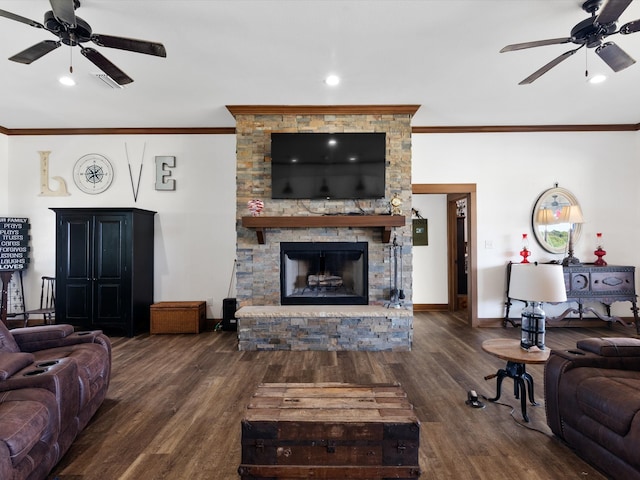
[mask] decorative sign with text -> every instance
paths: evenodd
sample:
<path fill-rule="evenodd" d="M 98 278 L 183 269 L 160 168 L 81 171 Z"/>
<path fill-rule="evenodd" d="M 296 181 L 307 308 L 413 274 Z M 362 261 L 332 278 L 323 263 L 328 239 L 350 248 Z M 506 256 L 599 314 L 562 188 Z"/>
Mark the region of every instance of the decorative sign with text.
<path fill-rule="evenodd" d="M 29 262 L 29 231 L 30 225 L 27 218 L 0 217 L 0 271 L 10 271 L 26 269 Z"/>

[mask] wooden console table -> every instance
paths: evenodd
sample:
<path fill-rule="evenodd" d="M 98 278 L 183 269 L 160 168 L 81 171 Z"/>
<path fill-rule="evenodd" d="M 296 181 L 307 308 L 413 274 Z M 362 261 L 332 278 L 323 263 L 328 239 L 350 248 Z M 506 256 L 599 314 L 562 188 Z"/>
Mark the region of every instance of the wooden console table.
<path fill-rule="evenodd" d="M 574 302 L 578 304 L 578 308 L 570 307 L 556 317 L 547 317 L 547 322 L 551 325 L 560 325 L 560 321 L 572 313 L 577 313 L 582 321 L 584 313 L 588 312 L 592 313 L 601 320 L 608 322 L 619 322 L 625 325 L 629 325 L 619 317 L 611 315 L 611 304 L 615 302 L 630 302 L 636 326 L 636 332 L 640 335 L 640 320 L 638 315 L 637 298 L 635 287 L 635 266 L 597 266 L 593 264 L 583 264 L 581 265 L 563 267 L 567 298 L 567 302 Z M 514 323 L 509 318 L 509 312 L 512 300 L 509 295 L 509 281 L 511 266 L 511 262 L 507 267 L 507 291 L 506 312 L 503 325 L 509 322 Z M 599 302 L 604 306 L 606 311 L 604 315 L 596 309 L 583 305 L 588 302 Z"/>
<path fill-rule="evenodd" d="M 387 244 L 390 240 L 391 232 L 392 227 L 401 227 L 405 225 L 405 216 L 395 215 L 325 215 L 321 216 L 259 216 L 255 217 L 247 216 L 241 218 L 242 226 L 255 229 L 259 244 L 265 244 L 264 230 L 268 228 L 294 228 L 337 227 L 380 227 L 382 230 L 382 242 Z"/>

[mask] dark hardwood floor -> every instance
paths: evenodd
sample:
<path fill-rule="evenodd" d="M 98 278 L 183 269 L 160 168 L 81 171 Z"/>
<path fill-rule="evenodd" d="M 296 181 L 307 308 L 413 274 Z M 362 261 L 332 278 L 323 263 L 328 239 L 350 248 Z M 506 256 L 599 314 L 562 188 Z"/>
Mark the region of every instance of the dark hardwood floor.
<path fill-rule="evenodd" d="M 519 330 L 515 328 L 469 328 L 461 317 L 440 313 L 417 313 L 414 322 L 414 344 L 412 352 L 238 352 L 235 332 L 207 332 L 196 335 L 144 335 L 132 338 L 113 337 L 113 369 L 110 389 L 106 400 L 88 427 L 81 434 L 49 478 L 62 480 L 147 479 L 238 479 L 236 471 L 240 461 L 240 423 L 245 407 L 259 382 L 401 382 L 421 422 L 420 463 L 424 479 L 525 479 L 529 480 L 572 479 L 600 480 L 605 478 L 551 435 L 545 420 L 542 364 L 529 366 L 528 370 L 534 378 L 539 407 L 529 407 L 530 424 L 522 422 L 519 404 L 513 397 L 512 381 L 506 378 L 500 404 L 486 402 L 485 409 L 473 409 L 465 404 L 468 389 L 490 397 L 495 394 L 495 380 L 484 381 L 484 377 L 504 367 L 504 362 L 482 351 L 481 343 L 488 338 L 518 338 Z M 574 347 L 576 340 L 589 336 L 634 336 L 636 329 L 594 321 L 594 328 L 552 328 L 547 331 L 547 345 L 551 348 L 566 349 Z"/>

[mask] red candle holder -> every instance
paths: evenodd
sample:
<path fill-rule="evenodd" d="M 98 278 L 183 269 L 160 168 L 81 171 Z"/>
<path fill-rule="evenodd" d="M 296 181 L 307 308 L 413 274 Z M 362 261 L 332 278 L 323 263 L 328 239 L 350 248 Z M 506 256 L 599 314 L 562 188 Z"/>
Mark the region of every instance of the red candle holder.
<path fill-rule="evenodd" d="M 594 265 L 599 266 L 606 266 L 607 262 L 603 258 L 607 252 L 603 248 L 602 233 L 598 232 L 596 235 L 597 243 L 597 247 L 594 253 L 598 259 L 594 263 Z"/>
<path fill-rule="evenodd" d="M 529 257 L 531 252 L 528 249 L 528 234 L 524 233 L 523 235 L 522 233 L 522 243 L 523 247 L 519 254 L 523 257 L 521 263 L 530 263 L 527 258 Z"/>

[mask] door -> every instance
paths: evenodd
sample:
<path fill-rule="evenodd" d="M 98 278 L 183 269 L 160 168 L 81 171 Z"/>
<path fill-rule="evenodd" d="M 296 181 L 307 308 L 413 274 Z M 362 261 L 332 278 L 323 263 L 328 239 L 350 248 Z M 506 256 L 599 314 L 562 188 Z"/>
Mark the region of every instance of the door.
<path fill-rule="evenodd" d="M 467 232 L 467 300 L 467 312 L 466 314 L 469 326 L 478 326 L 477 309 L 477 271 L 475 254 L 476 248 L 476 233 L 477 229 L 476 212 L 476 184 L 412 184 L 412 193 L 417 194 L 451 194 L 465 197 L 467 202 L 467 214 L 466 218 Z M 451 305 L 451 293 L 455 290 L 453 279 L 455 274 L 450 264 L 448 278 L 449 288 L 449 301 Z M 448 225 L 451 225 L 450 217 L 448 217 Z"/>

